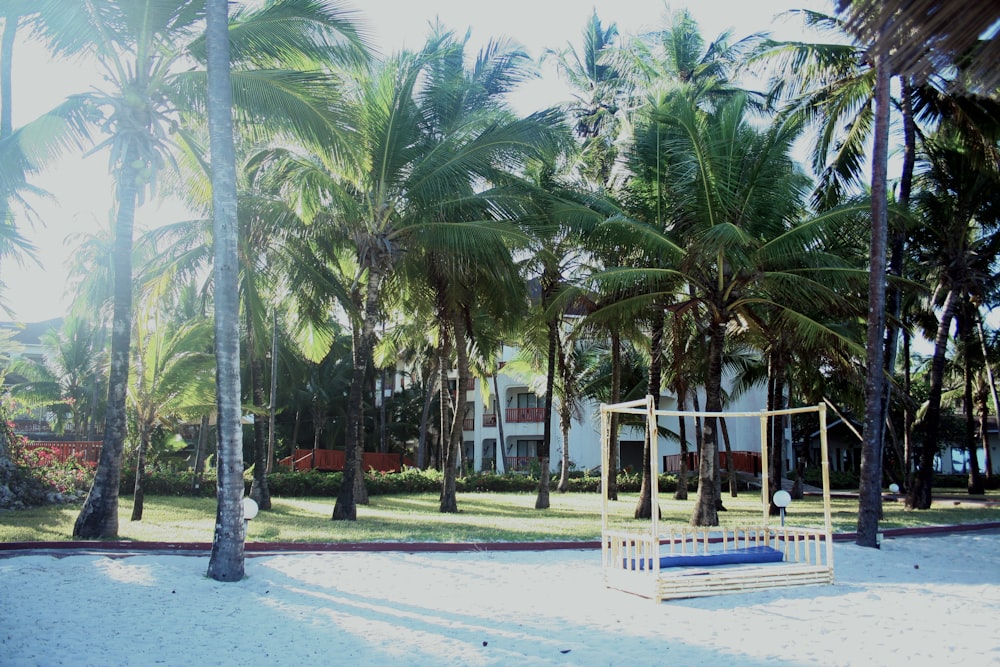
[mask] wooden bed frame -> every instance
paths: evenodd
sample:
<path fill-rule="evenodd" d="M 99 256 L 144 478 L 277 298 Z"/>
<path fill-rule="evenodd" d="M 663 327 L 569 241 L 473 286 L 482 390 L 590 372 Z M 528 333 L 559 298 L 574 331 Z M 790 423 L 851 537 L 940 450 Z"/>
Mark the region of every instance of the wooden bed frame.
<path fill-rule="evenodd" d="M 661 526 L 655 510 L 646 530 L 618 530 L 610 528 L 607 496 L 608 466 L 602 465 L 602 563 L 606 586 L 652 599 L 656 601 L 731 593 L 787 586 L 834 583 L 832 528 L 825 406 L 769 411 L 734 413 L 685 412 L 656 410 L 651 395 L 642 400 L 601 407 L 602 460 L 607 462 L 611 440 L 610 423 L 612 413 L 644 416 L 647 433 L 655 434 L 659 416 L 744 418 L 753 417 L 760 419 L 762 472 L 761 485 L 762 519 L 760 525 L 735 528 L 676 526 Z M 822 464 L 824 525 L 822 529 L 771 524 L 769 520 L 769 490 L 767 448 L 767 424 L 769 416 L 808 413 L 818 413 Z M 651 470 L 658 470 L 658 437 L 652 437 L 650 446 Z M 652 507 L 658 508 L 658 484 L 652 484 Z"/>

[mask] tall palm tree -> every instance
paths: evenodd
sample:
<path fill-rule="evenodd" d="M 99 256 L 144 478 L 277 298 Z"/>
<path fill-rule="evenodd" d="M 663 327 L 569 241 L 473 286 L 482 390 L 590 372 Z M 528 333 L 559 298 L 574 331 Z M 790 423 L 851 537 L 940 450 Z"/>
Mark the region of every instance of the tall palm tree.
<path fill-rule="evenodd" d="M 933 461 L 936 452 L 946 356 L 953 319 L 981 301 L 996 279 L 993 267 L 1000 245 L 1000 211 L 993 196 L 998 186 L 998 171 L 994 162 L 977 155 L 955 133 L 941 132 L 925 144 L 924 161 L 926 167 L 917 177 L 916 208 L 923 218 L 918 256 L 934 284 L 933 303 L 938 314 L 929 380 L 930 384 L 918 473 L 907 496 L 907 506 L 912 509 L 930 508 Z"/>
<path fill-rule="evenodd" d="M 615 281 L 640 279 L 647 283 L 647 293 L 669 296 L 681 307 L 699 306 L 707 339 L 706 411 L 718 413 L 722 408 L 722 362 L 728 327 L 736 325 L 746 326 L 754 321 L 745 311 L 763 303 L 781 312 L 784 326 L 796 327 L 814 338 L 836 335 L 830 328 L 794 309 L 794 304 L 809 302 L 838 303 L 843 297 L 831 288 L 859 274 L 822 250 L 823 233 L 839 215 L 827 214 L 801 223 L 802 201 L 808 182 L 794 167 L 789 153 L 801 127 L 795 123 L 779 122 L 758 132 L 747 120 L 747 100 L 736 96 L 709 113 L 699 109 L 695 99 L 677 94 L 666 99 L 652 120 L 663 125 L 656 152 L 644 154 L 647 164 L 654 164 L 670 213 L 666 230 L 628 222 L 650 254 L 667 260 L 651 267 L 609 271 L 605 276 Z M 691 519 L 694 525 L 717 525 L 716 473 L 718 424 L 715 416 L 704 419 L 700 444 L 699 496 Z M 676 294 L 678 280 L 686 289 Z"/>
<path fill-rule="evenodd" d="M 205 16 L 203 3 L 192 0 L 143 0 L 139 2 L 94 1 L 89 3 L 65 5 L 48 14 L 41 30 L 56 56 L 88 55 L 95 58 L 106 76 L 102 88 L 72 97 L 81 123 L 94 117 L 108 136 L 99 146 L 109 150 L 115 185 L 114 303 L 108 409 L 101 457 L 93 486 L 73 530 L 77 537 L 107 537 L 117 535 L 117 491 L 126 426 L 125 405 L 131 325 L 131 246 L 136 208 L 152 190 L 162 169 L 174 163 L 172 155 L 182 144 L 191 149 L 194 136 L 182 113 L 205 108 L 204 40 L 201 29 Z M 305 0 L 277 0 L 251 11 L 240 11 L 234 19 L 235 97 L 243 124 L 261 134 L 266 128 L 259 122 L 270 117 L 273 128 L 278 120 L 292 129 L 329 135 L 331 126 L 302 91 L 318 78 L 315 73 L 276 69 L 274 65 L 294 61 L 297 69 L 308 70 L 344 35 L 359 43 L 354 29 L 334 7 Z M 259 39 L 262 30 L 268 31 L 269 39 Z"/>
<path fill-rule="evenodd" d="M 214 361 L 208 350 L 211 342 L 211 329 L 207 319 L 201 318 L 189 321 L 177 321 L 163 313 L 161 301 L 151 294 L 135 322 L 134 361 L 130 366 L 131 376 L 128 391 L 129 403 L 135 415 L 139 443 L 137 456 L 132 521 L 141 521 L 144 507 L 144 481 L 146 458 L 154 427 L 186 417 L 201 417 L 215 400 Z"/>
<path fill-rule="evenodd" d="M 277 150 L 272 157 L 275 171 L 288 185 L 286 195 L 315 227 L 324 231 L 331 263 L 336 250 L 349 246 L 356 255 L 356 274 L 349 283 L 350 298 L 345 304 L 355 329 L 355 375 L 348 404 L 345 480 L 334 511 L 334 518 L 353 520 L 356 516 L 354 493 L 364 384 L 382 311 L 383 289 L 389 280 L 401 280 L 400 263 L 405 259 L 424 265 L 428 254 L 414 252 L 423 245 L 457 243 L 457 249 L 484 251 L 485 247 L 476 245 L 483 235 L 472 224 L 487 211 L 473 185 L 497 181 L 503 159 L 512 159 L 542 137 L 537 118 L 488 124 L 485 119 L 497 119 L 498 91 L 506 91 L 521 78 L 525 57 L 500 44 L 490 44 L 475 64 L 474 75 L 466 81 L 464 70 L 464 41 L 440 29 L 419 53 L 404 52 L 357 74 L 345 94 L 345 110 L 357 135 L 345 151 L 310 153 Z M 462 297 L 440 293 L 439 306 L 448 309 L 462 301 Z M 443 263 L 436 264 L 442 272 L 450 269 Z"/>
<path fill-rule="evenodd" d="M 665 27 L 632 38 L 608 54 L 605 61 L 619 72 L 628 98 L 627 109 L 630 115 L 645 105 L 645 98 L 654 90 L 680 86 L 684 87 L 704 105 L 712 106 L 734 95 L 749 95 L 733 84 L 733 74 L 738 64 L 756 47 L 762 36 L 755 33 L 732 42 L 732 33 L 727 31 L 720 34 L 707 44 L 689 10 L 681 9 L 669 14 Z"/>
<path fill-rule="evenodd" d="M 574 92 L 574 102 L 567 105 L 567 110 L 575 122 L 574 131 L 582 143 L 580 157 L 582 177 L 594 187 L 607 187 L 610 182 L 613 168 L 617 157 L 616 143 L 620 129 L 621 80 L 617 70 L 606 62 L 619 37 L 616 23 L 604 27 L 595 10 L 584 27 L 580 49 L 570 43 L 561 50 L 547 50 L 542 58 L 554 58 L 559 72 L 569 83 Z"/>
<path fill-rule="evenodd" d="M 240 386 L 239 316 L 237 262 L 237 174 L 232 115 L 233 107 L 228 26 L 228 4 L 222 0 L 207 0 L 206 32 L 208 91 L 208 122 L 210 139 L 213 224 L 215 316 L 214 324 L 215 340 L 218 447 L 217 452 L 217 514 L 208 575 L 218 581 L 237 581 L 243 578 L 245 529 L 241 524 L 243 517 L 243 470 Z"/>

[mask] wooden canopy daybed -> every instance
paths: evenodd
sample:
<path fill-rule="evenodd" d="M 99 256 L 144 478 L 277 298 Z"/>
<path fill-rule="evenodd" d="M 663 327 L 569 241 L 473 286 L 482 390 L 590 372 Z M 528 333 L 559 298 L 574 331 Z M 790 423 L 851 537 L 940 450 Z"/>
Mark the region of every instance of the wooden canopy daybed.
<path fill-rule="evenodd" d="M 607 462 L 611 440 L 610 423 L 612 413 L 644 416 L 646 433 L 653 434 L 650 447 L 651 469 L 658 470 L 657 421 L 659 417 L 697 417 L 756 418 L 760 421 L 762 469 L 761 484 L 761 523 L 753 526 L 704 528 L 684 525 L 661 526 L 657 511 L 652 512 L 652 519 L 638 528 L 614 529 L 610 526 L 607 495 L 608 467 L 602 465 L 602 564 L 607 587 L 646 597 L 656 601 L 731 593 L 778 587 L 814 584 L 832 584 L 834 579 L 832 530 L 825 405 L 776 411 L 711 413 L 656 410 L 651 395 L 646 399 L 601 407 L 602 460 Z M 818 413 L 822 461 L 824 528 L 774 525 L 769 516 L 769 490 L 767 448 L 767 425 L 769 416 L 808 413 Z M 652 508 L 658 508 L 657 484 L 652 484 Z"/>

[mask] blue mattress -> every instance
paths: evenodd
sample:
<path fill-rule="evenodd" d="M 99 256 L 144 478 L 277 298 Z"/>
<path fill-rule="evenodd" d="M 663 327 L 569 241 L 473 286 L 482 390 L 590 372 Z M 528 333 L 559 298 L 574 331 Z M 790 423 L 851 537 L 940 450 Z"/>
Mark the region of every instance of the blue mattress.
<path fill-rule="evenodd" d="M 659 560 L 661 569 L 675 567 L 700 566 L 782 562 L 784 553 L 767 546 L 750 547 L 704 554 L 673 554 L 661 556 Z M 639 560 L 637 569 L 641 570 L 652 567 L 652 559 Z M 635 569 L 636 562 L 634 560 L 630 569 Z"/>

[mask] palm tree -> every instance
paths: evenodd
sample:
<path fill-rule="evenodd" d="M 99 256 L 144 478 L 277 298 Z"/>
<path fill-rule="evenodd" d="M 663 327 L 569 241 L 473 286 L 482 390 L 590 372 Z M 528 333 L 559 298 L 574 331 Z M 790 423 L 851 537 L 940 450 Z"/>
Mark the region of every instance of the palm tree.
<path fill-rule="evenodd" d="M 953 318 L 968 311 L 972 304 L 980 302 L 995 279 L 993 267 L 1000 244 L 1000 213 L 992 195 L 998 186 L 998 173 L 993 160 L 985 160 L 953 133 L 942 132 L 925 143 L 924 159 L 927 167 L 917 177 L 916 206 L 923 218 L 920 259 L 934 284 L 933 303 L 938 313 L 934 352 L 930 372 L 930 385 L 918 474 L 907 496 L 907 506 L 912 509 L 930 508 L 933 461 L 936 452 L 947 347 Z M 972 326 L 966 314 L 966 329 Z"/>
<path fill-rule="evenodd" d="M 132 232 L 136 208 L 153 188 L 162 169 L 174 162 L 172 155 L 181 145 L 193 149 L 191 127 L 183 123 L 183 112 L 203 110 L 205 99 L 203 60 L 205 46 L 200 27 L 205 17 L 203 4 L 189 0 L 146 0 L 128 3 L 100 0 L 91 3 L 64 5 L 47 15 L 41 30 L 56 56 L 87 54 L 95 57 L 106 75 L 104 88 L 72 97 L 81 123 L 97 113 L 99 125 L 110 134 L 100 147 L 109 149 L 115 191 L 114 303 L 108 409 L 101 457 L 92 489 L 73 529 L 77 537 L 107 537 L 117 535 L 117 492 L 126 427 L 125 407 L 131 324 Z M 234 21 L 236 101 L 244 125 L 261 134 L 266 128 L 259 122 L 270 117 L 272 129 L 280 119 L 282 126 L 308 133 L 329 135 L 330 124 L 315 113 L 316 105 L 303 94 L 303 84 L 312 84 L 318 77 L 313 73 L 274 69 L 276 63 L 294 62 L 303 71 L 328 52 L 338 36 L 346 35 L 358 45 L 356 33 L 335 9 L 306 0 L 277 0 L 254 11 L 239 11 Z M 262 30 L 268 31 L 269 39 L 259 39 Z"/>
<path fill-rule="evenodd" d="M 211 330 L 206 319 L 200 318 L 188 321 L 178 321 L 161 312 L 160 300 L 151 295 L 146 303 L 151 304 L 139 313 L 135 323 L 134 362 L 130 365 L 131 373 L 128 394 L 130 404 L 135 414 L 139 443 L 137 456 L 132 521 L 142 520 L 144 500 L 143 486 L 147 451 L 155 427 L 183 417 L 202 417 L 214 401 L 214 360 L 208 350 L 211 340 Z"/>
<path fill-rule="evenodd" d="M 619 133 L 621 81 L 618 71 L 606 62 L 618 39 L 618 29 L 614 22 L 605 28 L 595 10 L 583 29 L 581 50 L 570 44 L 560 50 L 547 50 L 542 58 L 554 57 L 559 73 L 567 80 L 574 91 L 574 102 L 567 105 L 567 111 L 575 122 L 574 131 L 582 143 L 581 149 L 582 175 L 585 181 L 597 187 L 608 187 L 617 155 L 616 142 Z"/>
<path fill-rule="evenodd" d="M 709 114 L 699 109 L 696 100 L 682 94 L 666 98 L 651 121 L 662 125 L 655 151 L 637 155 L 637 159 L 657 168 L 646 170 L 661 181 L 670 237 L 650 226 L 626 222 L 651 256 L 664 259 L 653 267 L 609 271 L 604 278 L 616 281 L 645 280 L 647 293 L 674 299 L 678 308 L 697 305 L 704 318 L 701 324 L 708 340 L 706 387 L 706 411 L 718 413 L 722 408 L 722 362 L 728 327 L 737 324 L 745 326 L 754 322 L 746 311 L 762 303 L 781 312 L 783 325 L 797 328 L 815 338 L 836 335 L 832 330 L 795 310 L 794 305 L 807 302 L 838 303 L 843 297 L 831 288 L 859 274 L 821 250 L 823 231 L 843 214 L 828 214 L 800 223 L 801 200 L 808 182 L 793 166 L 789 151 L 801 128 L 797 123 L 779 122 L 761 131 L 753 129 L 746 118 L 747 100 L 736 96 Z M 704 419 L 700 444 L 699 497 L 691 520 L 694 525 L 717 525 L 716 469 L 717 455 L 717 418 Z M 679 294 L 675 291 L 678 280 L 686 289 Z M 826 285 L 816 279 L 822 275 Z"/>
<path fill-rule="evenodd" d="M 497 119 L 497 96 L 523 77 L 519 70 L 526 59 L 499 44 L 491 44 L 478 60 L 472 81 L 466 81 L 463 66 L 464 42 L 439 29 L 420 53 L 402 53 L 357 74 L 346 92 L 345 111 L 356 134 L 345 151 L 308 154 L 277 150 L 272 157 L 275 173 L 288 184 L 286 196 L 326 237 L 325 244 L 331 264 L 342 247 L 354 249 L 357 274 L 348 282 L 352 296 L 344 303 L 355 329 L 355 367 L 348 407 L 345 478 L 334 512 L 334 519 L 355 519 L 354 485 L 357 465 L 364 383 L 383 306 L 382 292 L 388 280 L 401 280 L 400 261 L 413 258 L 414 265 L 424 266 L 427 254 L 415 252 L 420 244 L 457 242 L 460 249 L 472 251 L 483 234 L 468 224 L 486 211 L 472 185 L 497 181 L 501 159 L 511 159 L 541 136 L 536 118 L 490 125 L 485 119 Z M 440 306 L 448 310 L 463 297 L 441 293 Z M 464 336 L 453 341 L 466 345 Z"/>
<path fill-rule="evenodd" d="M 60 330 L 51 330 L 42 335 L 41 342 L 47 352 L 43 361 L 21 357 L 10 363 L 9 371 L 21 380 L 10 385 L 11 377 L 7 380 L 13 398 L 27 406 L 43 406 L 56 417 L 55 429 L 61 433 L 71 424 L 73 434 L 79 436 L 87 432 L 94 398 L 93 387 L 100 379 L 102 354 L 97 340 L 97 333 L 89 322 L 81 318 L 72 317 L 65 320 Z"/>
<path fill-rule="evenodd" d="M 208 0 L 205 32 L 207 52 L 208 100 L 213 216 L 215 319 L 216 391 L 218 411 L 217 515 L 208 575 L 218 581 L 237 581 L 243 578 L 245 533 L 242 524 L 243 473 L 239 345 L 239 315 L 237 263 L 237 179 L 232 112 L 233 108 L 228 25 L 228 3 L 223 0 Z"/>
<path fill-rule="evenodd" d="M 762 38 L 759 34 L 753 34 L 733 42 L 731 31 L 723 32 L 707 45 L 701 34 L 697 23 L 686 8 L 671 13 L 662 29 L 634 37 L 617 49 L 613 49 L 604 60 L 615 69 L 625 83 L 625 92 L 628 97 L 627 110 L 631 114 L 645 106 L 647 96 L 654 90 L 679 86 L 687 88 L 690 94 L 705 105 L 712 106 L 734 95 L 749 95 L 733 85 L 732 76 L 737 66 Z"/>

